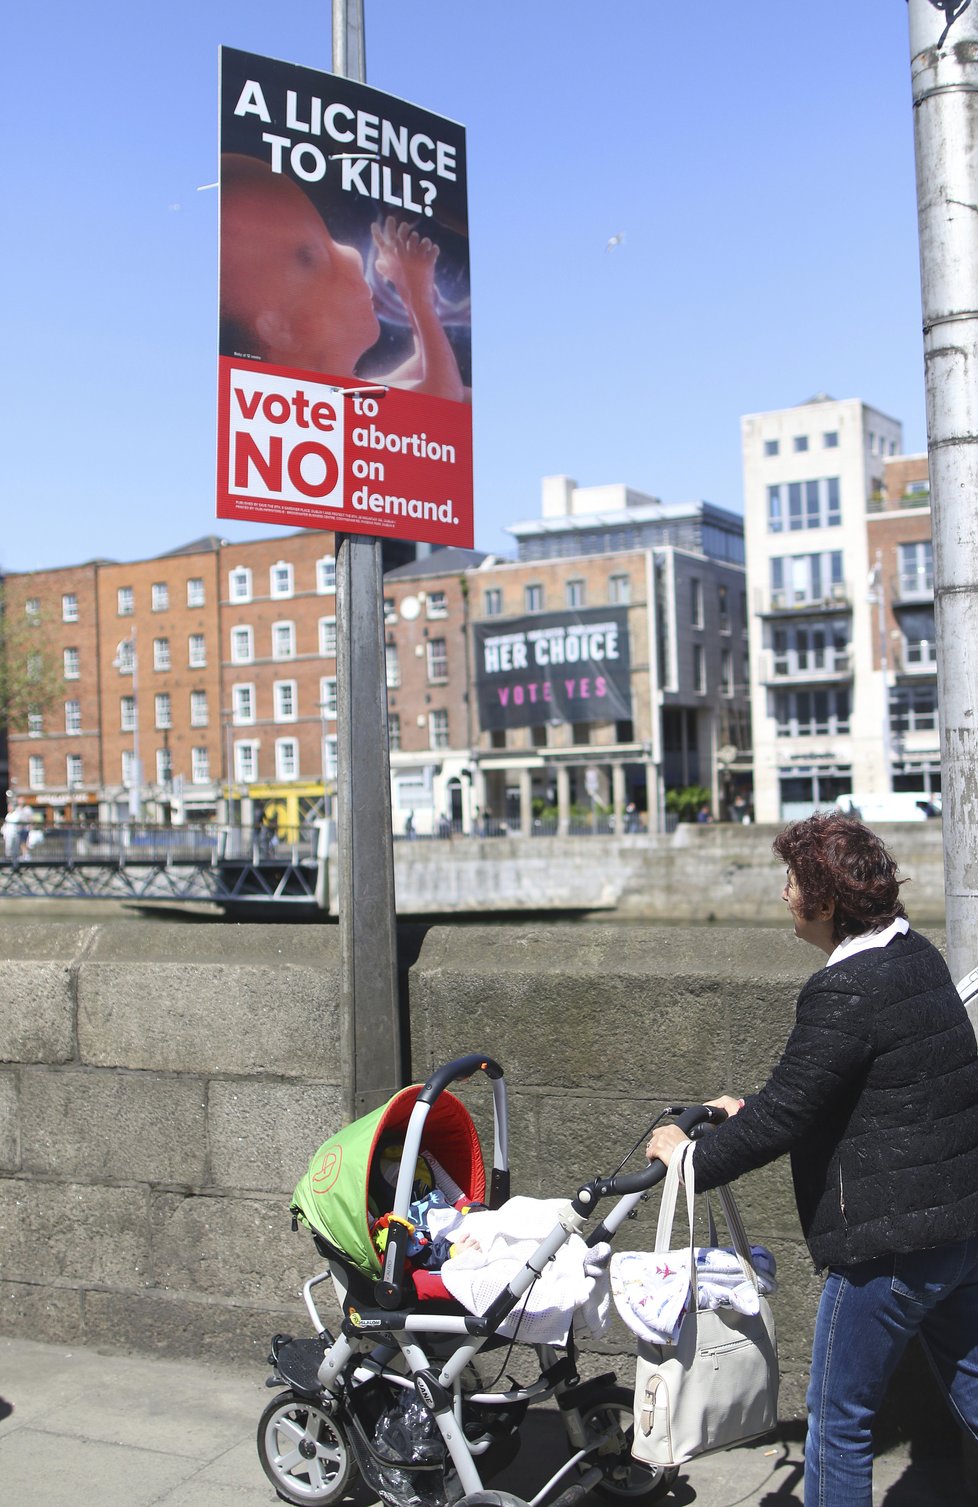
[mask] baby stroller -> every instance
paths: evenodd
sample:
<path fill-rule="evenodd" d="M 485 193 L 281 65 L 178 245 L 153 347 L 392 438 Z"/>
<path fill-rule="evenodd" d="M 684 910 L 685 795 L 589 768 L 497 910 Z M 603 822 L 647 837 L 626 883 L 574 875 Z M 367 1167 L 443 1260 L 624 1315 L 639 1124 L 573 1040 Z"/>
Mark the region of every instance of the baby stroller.
<path fill-rule="evenodd" d="M 529 1405 L 555 1398 L 568 1440 L 569 1458 L 527 1503 L 567 1507 L 593 1490 L 606 1499 L 649 1503 L 665 1495 L 678 1474 L 675 1468 L 650 1468 L 631 1460 L 632 1394 L 611 1371 L 584 1382 L 578 1374 L 571 1323 L 561 1344 L 521 1345 L 521 1353 L 535 1354 L 533 1381 L 485 1380 L 492 1352 L 502 1350 L 504 1372 L 511 1343 L 499 1331 L 558 1251 L 588 1224 L 602 1195 L 623 1194 L 586 1243 L 607 1242 L 664 1169 L 658 1162 L 633 1175 L 592 1180 L 560 1207 L 554 1227 L 480 1317 L 453 1300 L 436 1271 L 418 1269 L 407 1256 L 414 1229 L 409 1214 L 421 1166 L 465 1199 L 482 1205 L 487 1187 L 477 1133 L 468 1111 L 447 1086 L 482 1071 L 492 1085 L 495 1142 L 487 1205 L 496 1210 L 509 1198 L 506 1097 L 503 1069 L 489 1057 L 469 1054 L 438 1069 L 424 1085 L 403 1089 L 383 1108 L 355 1122 L 322 1146 L 296 1191 L 292 1216 L 308 1226 L 325 1267 L 303 1285 L 303 1298 L 316 1338 L 273 1337 L 267 1386 L 278 1389 L 258 1424 L 258 1450 L 263 1468 L 281 1500 L 319 1506 L 340 1501 L 358 1472 L 370 1490 L 393 1507 L 466 1507 L 481 1502 L 522 1503 L 522 1498 L 484 1491 L 484 1483 L 514 1460 Z M 382 1260 L 376 1247 L 370 1203 L 382 1197 L 385 1166 L 394 1184 Z M 343 1314 L 336 1338 L 326 1328 L 314 1301 L 314 1288 L 331 1280 Z M 679 1117 L 684 1129 L 713 1115 L 701 1106 Z"/>

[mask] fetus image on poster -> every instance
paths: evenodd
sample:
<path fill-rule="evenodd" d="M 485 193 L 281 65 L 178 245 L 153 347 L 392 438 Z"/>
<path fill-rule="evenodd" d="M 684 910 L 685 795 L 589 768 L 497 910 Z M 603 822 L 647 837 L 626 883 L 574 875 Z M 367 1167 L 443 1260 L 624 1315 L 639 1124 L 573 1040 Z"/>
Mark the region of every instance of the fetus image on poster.
<path fill-rule="evenodd" d="M 257 158 L 226 152 L 221 163 L 221 354 L 264 361 L 276 366 L 397 387 L 461 402 L 469 401 L 468 374 L 463 375 L 459 351 L 466 362 L 469 315 L 467 284 L 446 269 L 439 241 L 410 219 L 375 211 L 369 226 L 352 222 L 332 228 L 301 185 Z"/>

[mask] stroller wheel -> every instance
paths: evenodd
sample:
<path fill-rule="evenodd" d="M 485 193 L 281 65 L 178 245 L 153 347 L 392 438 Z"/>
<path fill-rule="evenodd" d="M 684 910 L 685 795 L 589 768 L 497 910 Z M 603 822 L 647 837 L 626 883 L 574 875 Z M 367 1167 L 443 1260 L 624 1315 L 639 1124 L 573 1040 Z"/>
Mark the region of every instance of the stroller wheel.
<path fill-rule="evenodd" d="M 650 1467 L 633 1460 L 631 1454 L 633 1431 L 633 1395 L 625 1387 L 608 1387 L 580 1411 L 586 1436 L 591 1440 L 607 1435 L 607 1440 L 592 1457 L 591 1463 L 603 1468 L 605 1478 L 592 1489 L 597 1495 L 612 1501 L 654 1502 L 667 1495 L 679 1474 L 679 1467 Z"/>
<path fill-rule="evenodd" d="M 346 1440 L 338 1424 L 313 1401 L 287 1390 L 272 1400 L 263 1412 L 258 1426 L 257 1447 L 263 1469 L 281 1499 L 298 1505 L 332 1503 L 341 1497 L 356 1467 Z"/>

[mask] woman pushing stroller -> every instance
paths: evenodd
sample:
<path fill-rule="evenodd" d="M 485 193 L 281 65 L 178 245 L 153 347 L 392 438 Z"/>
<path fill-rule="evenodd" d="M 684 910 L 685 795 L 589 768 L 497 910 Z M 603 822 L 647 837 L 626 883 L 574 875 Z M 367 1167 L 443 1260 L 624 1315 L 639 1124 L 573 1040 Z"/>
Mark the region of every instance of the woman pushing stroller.
<path fill-rule="evenodd" d="M 809 1390 L 804 1507 L 872 1507 L 872 1424 L 900 1355 L 916 1333 L 959 1422 L 978 1439 L 978 1052 L 973 1029 L 942 956 L 930 942 L 909 927 L 893 859 L 875 832 L 839 812 L 819 812 L 784 829 L 773 848 L 788 869 L 784 895 L 797 936 L 827 954 L 827 961 L 801 988 L 790 1038 L 767 1083 L 755 1095 L 715 1100 L 730 1118 L 695 1146 L 696 1187 L 708 1191 L 789 1152 L 801 1226 L 816 1267 L 828 1272 L 816 1319 Z M 646 1153 L 667 1163 L 686 1137 L 675 1125 L 655 1130 Z"/>

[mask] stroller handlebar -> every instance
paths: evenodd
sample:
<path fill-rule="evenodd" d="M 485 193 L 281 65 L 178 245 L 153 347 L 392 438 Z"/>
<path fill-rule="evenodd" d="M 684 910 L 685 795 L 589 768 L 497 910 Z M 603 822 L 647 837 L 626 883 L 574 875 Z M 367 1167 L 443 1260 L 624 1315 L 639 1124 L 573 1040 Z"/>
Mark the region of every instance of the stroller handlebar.
<path fill-rule="evenodd" d="M 484 1071 L 491 1081 L 503 1078 L 504 1070 L 495 1060 L 484 1054 L 471 1053 L 456 1059 L 435 1070 L 425 1082 L 418 1096 L 418 1102 L 432 1104 L 442 1092 L 453 1082 L 470 1078 L 476 1071 Z"/>
<path fill-rule="evenodd" d="M 636 1172 L 597 1180 L 596 1192 L 599 1197 L 645 1192 L 665 1177 L 666 1165 L 658 1160 L 652 1160 L 645 1169 Z M 695 1105 L 684 1108 L 676 1117 L 675 1124 L 693 1139 L 697 1139 L 707 1124 L 718 1124 L 727 1118 L 726 1112 L 714 1106 L 704 1105 Z"/>

